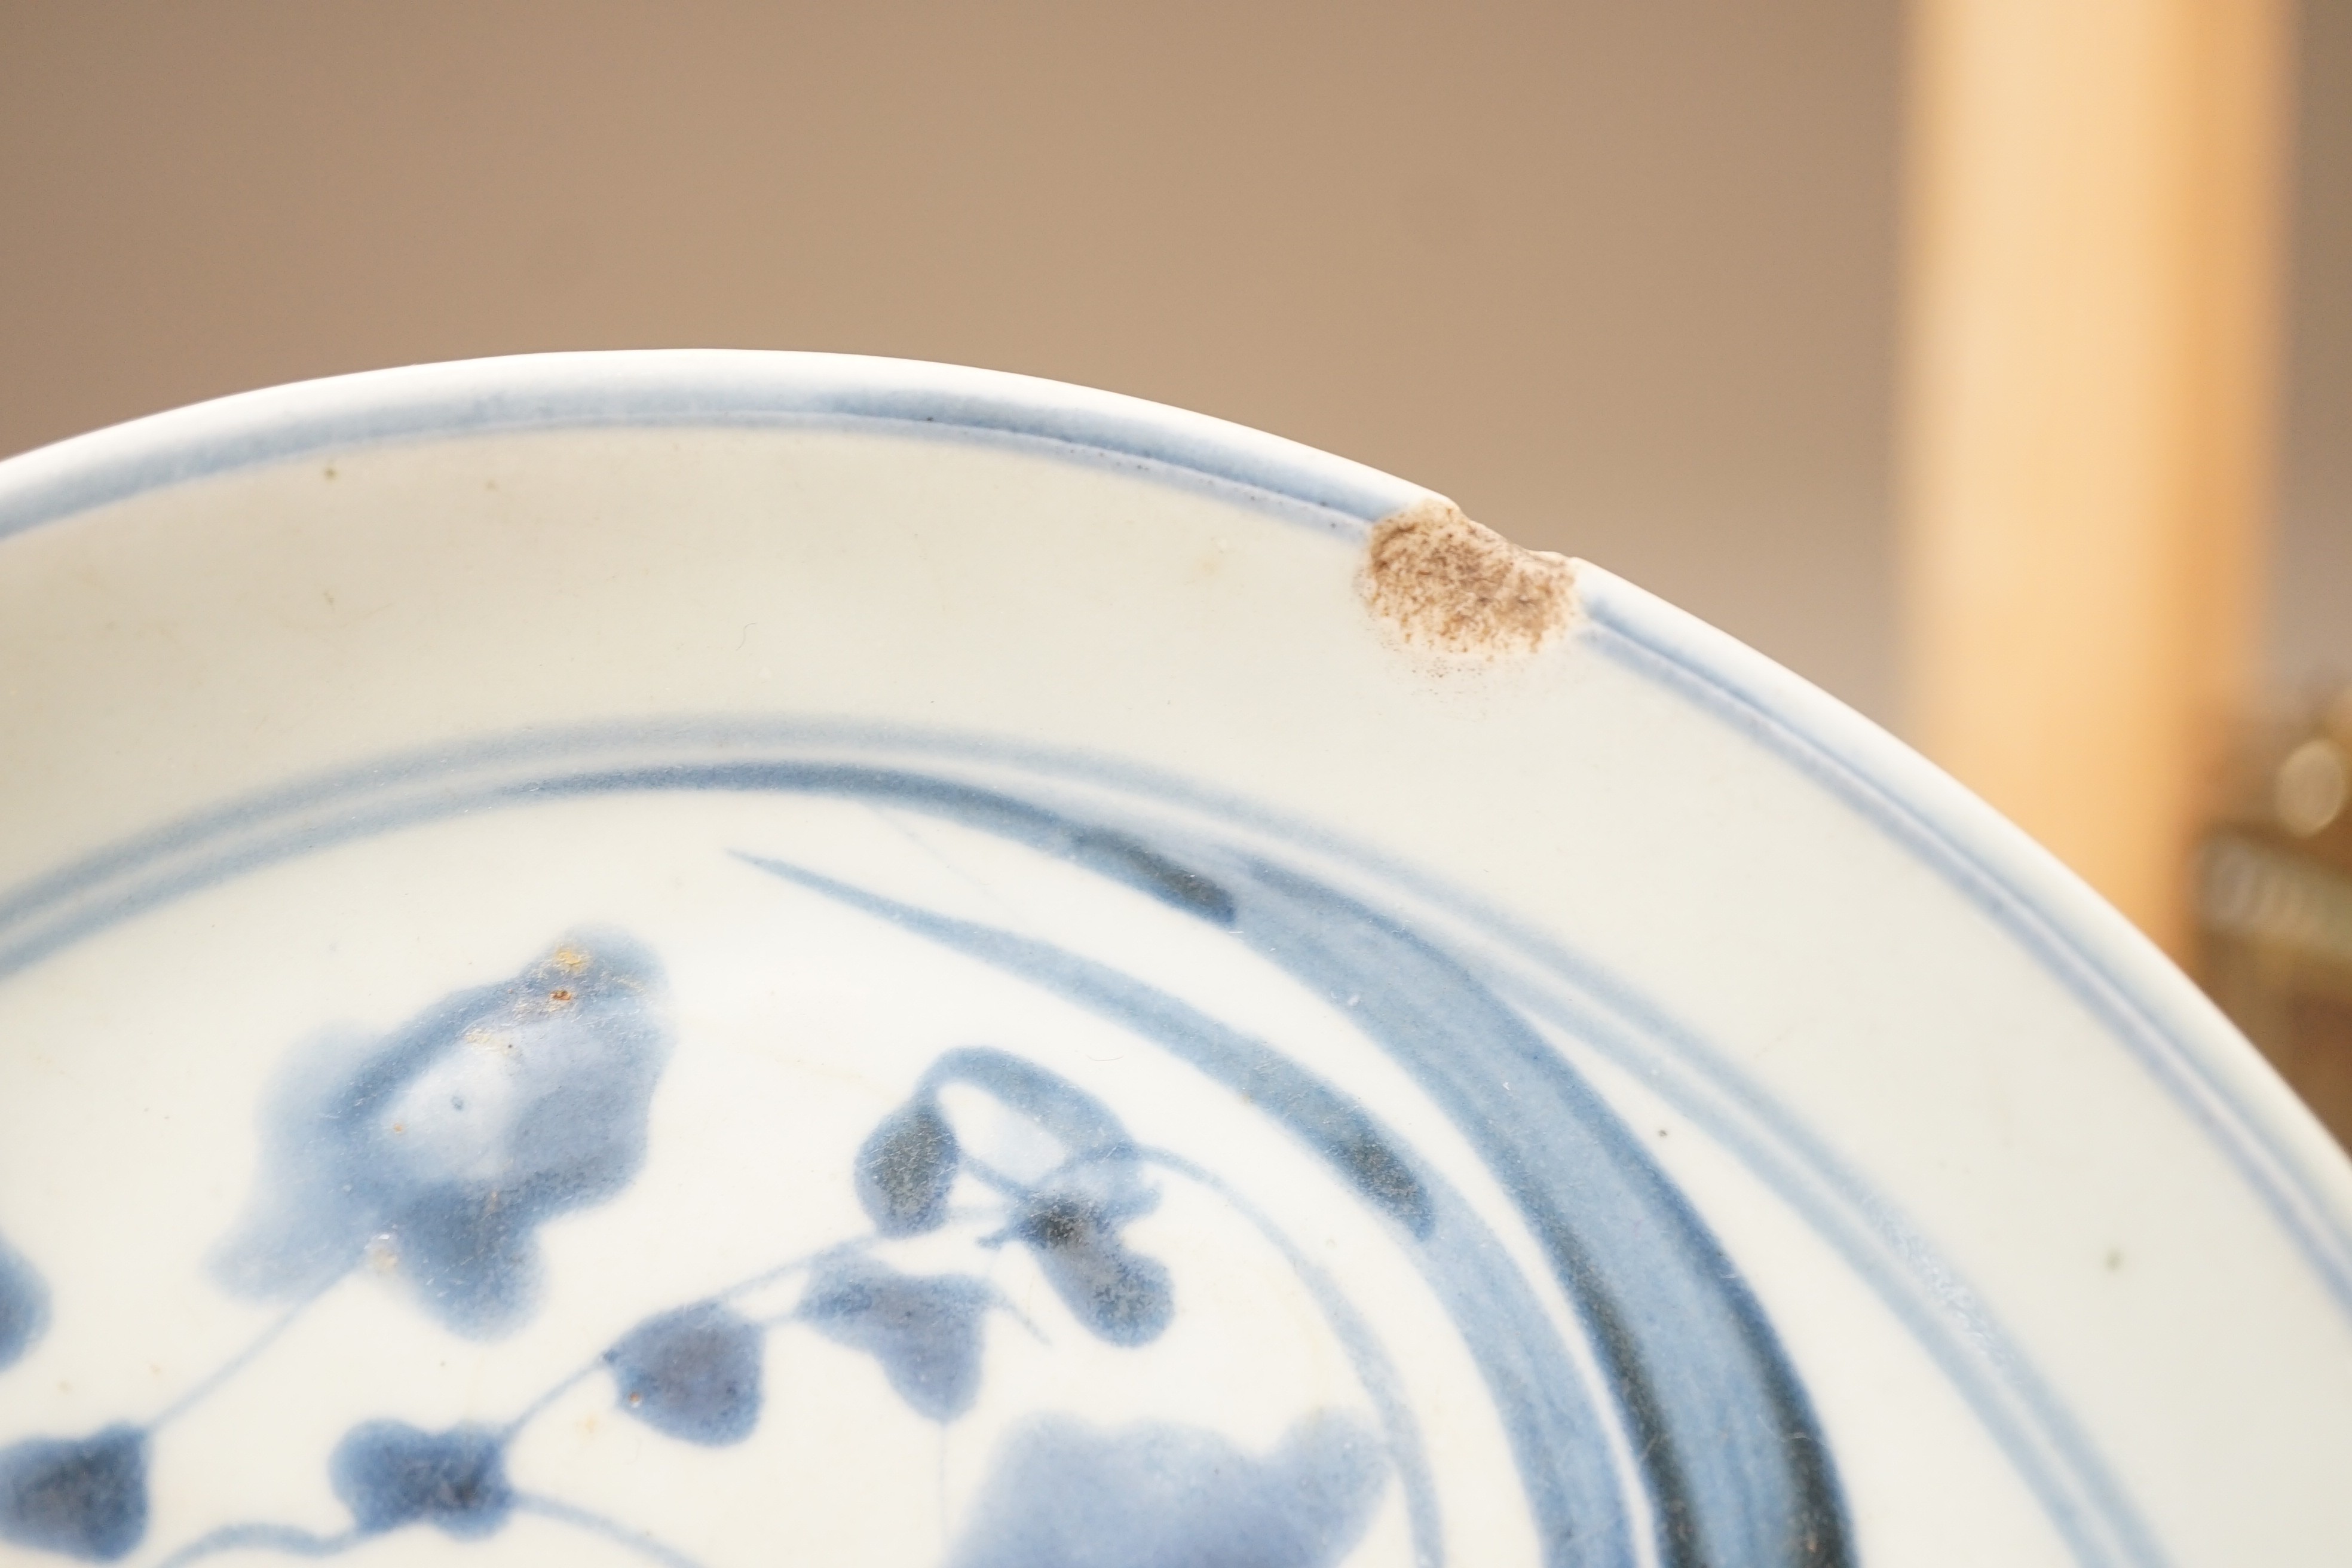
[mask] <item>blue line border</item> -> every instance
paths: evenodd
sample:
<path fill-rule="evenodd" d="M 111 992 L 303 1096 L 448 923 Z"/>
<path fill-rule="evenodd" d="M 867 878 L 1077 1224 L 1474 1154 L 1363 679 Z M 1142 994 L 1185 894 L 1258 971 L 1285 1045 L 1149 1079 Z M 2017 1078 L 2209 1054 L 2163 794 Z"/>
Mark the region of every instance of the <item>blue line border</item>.
<path fill-rule="evenodd" d="M 1242 487 L 1271 498 L 1370 522 L 1425 492 L 1381 472 L 1236 425 L 1129 397 L 1021 376 L 916 362 L 847 355 L 728 350 L 664 350 L 528 355 L 364 373 L 242 394 L 130 422 L 0 462 L 0 539 L 148 490 L 297 457 L 451 435 L 625 426 L 769 426 L 818 421 L 882 422 L 964 435 L 1025 438 Z"/>
<path fill-rule="evenodd" d="M 645 773 L 697 774 L 715 760 L 740 768 L 778 752 L 805 759 L 851 757 L 868 766 L 949 766 L 985 788 L 1009 772 L 1034 789 L 1108 793 L 1129 813 L 1141 801 L 1240 828 L 1418 901 L 1531 966 L 1535 984 L 1505 969 L 1483 974 L 1501 994 L 1633 1072 L 1740 1160 L 1850 1265 L 1949 1379 L 2080 1563 L 2154 1568 L 2166 1559 L 2131 1501 L 2068 1414 L 1963 1279 L 1907 1222 L 1706 1042 L 1598 963 L 1460 892 L 1316 827 L 1147 768 L 971 737 L 858 724 L 715 718 L 535 734 L 387 757 L 181 820 L 0 898 L 0 982 L 93 932 L 194 891 L 304 854 L 478 809 L 526 807 L 540 798 L 568 798 L 570 776 L 632 768 Z"/>
<path fill-rule="evenodd" d="M 1587 566 L 1579 575 L 1594 648 L 1636 674 L 1678 693 L 1783 758 L 1929 867 L 1965 899 L 1984 911 L 2089 1012 L 2230 1160 L 2327 1288 L 2341 1311 L 2352 1318 L 2352 1165 L 2307 1110 L 2205 996 L 2140 933 L 2039 846 L 1941 772 L 1848 709 L 1728 637 L 1621 580 Z"/>

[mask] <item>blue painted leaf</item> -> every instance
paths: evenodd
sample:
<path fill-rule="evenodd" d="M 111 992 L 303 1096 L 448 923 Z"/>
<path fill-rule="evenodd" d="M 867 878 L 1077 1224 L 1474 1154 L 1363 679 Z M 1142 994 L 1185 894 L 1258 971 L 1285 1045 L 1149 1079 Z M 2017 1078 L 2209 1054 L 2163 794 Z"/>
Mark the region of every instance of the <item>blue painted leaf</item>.
<path fill-rule="evenodd" d="M 29 1262 L 0 1237 L 0 1369 L 4 1369 L 21 1358 L 46 1329 L 49 1311 L 47 1286 Z"/>
<path fill-rule="evenodd" d="M 1159 1423 L 1103 1432 L 1065 1417 L 1047 1417 L 1014 1434 L 1001 1451 L 947 1568 L 1329 1568 L 1348 1555 L 1368 1526 L 1385 1483 L 1388 1464 L 1376 1436 L 1358 1422 L 1334 1412 L 1303 1420 L 1265 1458 L 1245 1453 L 1214 1432 Z"/>
<path fill-rule="evenodd" d="M 472 1425 L 433 1434 L 398 1421 L 376 1421 L 354 1428 L 338 1444 L 329 1466 L 334 1495 L 348 1508 L 361 1534 L 381 1533 L 413 1523 L 428 1522 L 452 1537 L 469 1539 L 490 1535 L 506 1522 L 516 1499 L 505 1474 L 502 1441 L 495 1430 Z"/>
<path fill-rule="evenodd" d="M 887 1237 L 905 1236 L 934 1229 L 945 1219 L 947 1200 L 957 1175 L 961 1153 L 955 1134 L 936 1104 L 927 1097 L 912 1100 L 879 1123 L 859 1151 L 855 1166 L 857 1196 L 878 1230 Z"/>
<path fill-rule="evenodd" d="M 148 1524 L 147 1436 L 143 1429 L 119 1424 L 80 1439 L 28 1439 L 0 1450 L 0 1538 L 22 1546 L 92 1561 L 108 1562 L 128 1555 L 142 1540 Z"/>
<path fill-rule="evenodd" d="M 1024 1206 L 1013 1232 L 1034 1251 L 1047 1279 L 1072 1313 L 1092 1332 L 1111 1342 L 1129 1347 L 1150 1342 L 1165 1331 L 1173 1315 L 1172 1280 L 1164 1264 L 1127 1248 L 1115 1218 L 1084 1194 L 1066 1191 L 1040 1194 Z"/>
<path fill-rule="evenodd" d="M 919 1414 L 940 1422 L 951 1421 L 970 1410 L 979 1393 L 984 1314 L 996 1298 L 987 1283 L 967 1276 L 916 1277 L 904 1275 L 869 1258 L 852 1257 L 836 1261 L 816 1275 L 798 1310 L 799 1315 L 830 1339 L 876 1356 L 894 1389 Z"/>
<path fill-rule="evenodd" d="M 658 1315 L 633 1329 L 604 1355 L 614 1373 L 620 1406 L 627 1413 L 668 1436 L 708 1446 L 724 1446 L 746 1439 L 757 1426 L 762 1404 L 762 1363 L 765 1336 L 761 1328 L 717 1303 L 701 1303 Z"/>

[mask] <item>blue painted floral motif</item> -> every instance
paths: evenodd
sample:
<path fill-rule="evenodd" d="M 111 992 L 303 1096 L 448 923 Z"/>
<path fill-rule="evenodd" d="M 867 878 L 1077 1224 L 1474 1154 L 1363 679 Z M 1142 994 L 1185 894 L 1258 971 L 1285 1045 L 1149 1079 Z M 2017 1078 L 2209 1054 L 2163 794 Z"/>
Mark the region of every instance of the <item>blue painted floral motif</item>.
<path fill-rule="evenodd" d="M 1179 1271 L 1155 1254 L 1150 1224 L 1169 1183 L 1219 1205 L 1286 1259 L 1353 1373 L 1370 1420 L 1334 1408 L 1309 1414 L 1263 1454 L 1207 1429 L 1155 1422 L 1102 1430 L 1055 1413 L 1013 1429 L 947 1552 L 944 1568 L 1331 1568 L 1362 1542 L 1394 1479 L 1415 1563 L 1443 1568 L 1446 1541 L 1418 1426 L 1372 1324 L 1299 1243 L 1209 1163 L 1138 1142 L 1106 1101 L 1013 1051 L 969 1045 L 943 1051 L 868 1133 L 842 1173 L 870 1228 L 636 1321 L 502 1423 L 431 1430 L 380 1418 L 352 1426 L 323 1465 L 352 1524 L 334 1535 L 261 1520 L 223 1524 L 158 1560 L 172 1568 L 230 1551 L 331 1557 L 415 1526 L 467 1542 L 534 1515 L 672 1568 L 699 1565 L 631 1525 L 519 1483 L 508 1466 L 513 1441 L 576 1385 L 607 1379 L 615 1408 L 666 1438 L 704 1448 L 746 1444 L 777 1411 L 822 1418 L 769 1382 L 771 1335 L 800 1331 L 870 1359 L 908 1412 L 943 1426 L 966 1417 L 985 1393 L 991 1318 L 1004 1311 L 1050 1347 L 1073 1331 L 1125 1352 L 1159 1342 L 1184 1300 Z M 1247 855 L 1174 848 L 986 792 L 872 770 L 815 768 L 759 785 L 874 795 L 1027 843 L 1208 923 L 1330 1003 L 1471 1133 L 1578 1310 L 1641 1472 L 1642 1510 L 1625 1508 L 1622 1479 L 1556 1323 L 1482 1215 L 1391 1125 L 1280 1050 L 1134 974 L 1029 935 L 951 918 L 770 858 L 735 857 L 770 877 L 1076 1005 L 1233 1090 L 1360 1199 L 1461 1331 L 1510 1447 L 1547 1563 L 1584 1568 L 1654 1557 L 1667 1568 L 1732 1560 L 1829 1568 L 1851 1561 L 1832 1476 L 1793 1374 L 1713 1241 L 1545 1041 L 1458 961 L 1365 904 Z M 0 1450 L 0 1541 L 66 1556 L 110 1562 L 136 1551 L 148 1529 L 147 1465 L 159 1433 L 262 1354 L 318 1295 L 364 1259 L 401 1278 L 436 1322 L 481 1341 L 520 1328 L 537 1300 L 541 1224 L 617 1194 L 646 1161 L 650 1101 L 672 1047 L 661 966 L 625 936 L 581 932 L 501 984 L 455 994 L 382 1039 L 316 1046 L 292 1063 L 265 1119 L 263 1175 L 214 1268 L 230 1290 L 289 1303 L 275 1324 L 152 1419 L 75 1438 L 31 1436 Z M 39 1332 L 47 1295 L 27 1265 L 0 1246 L 0 1365 Z M 1036 1323 L 982 1276 L 993 1265 L 1034 1266 Z M 795 1303 L 778 1311 L 774 1289 L 804 1275 Z"/>
<path fill-rule="evenodd" d="M 322 1047 L 297 1064 L 266 1127 L 269 1158 L 245 1222 L 215 1260 L 224 1282 L 246 1294 L 295 1299 L 297 1305 L 249 1346 L 146 1426 L 115 1425 L 83 1438 L 29 1437 L 0 1451 L 0 1540 L 71 1556 L 108 1562 L 135 1551 L 148 1528 L 147 1463 L 153 1436 L 264 1351 L 308 1301 L 371 1251 L 408 1278 L 425 1310 L 459 1331 L 486 1336 L 512 1328 L 530 1306 L 537 1275 L 536 1226 L 557 1214 L 606 1199 L 625 1185 L 644 1161 L 649 1098 L 669 1049 L 659 966 L 626 937 L 580 932 L 504 984 L 454 994 L 380 1043 Z M 453 1534 L 483 1533 L 503 1519 L 499 1438 L 471 1430 L 432 1439 L 379 1424 L 355 1432 L 334 1459 L 335 1484 L 366 1533 L 427 1518 Z M 46 1293 L 27 1264 L 0 1247 L 0 1348 L 20 1352 L 45 1321 Z M 201 1551 L 310 1539 L 277 1526 L 234 1527 Z"/>
<path fill-rule="evenodd" d="M 981 1394 L 985 1319 L 1003 1303 L 995 1289 L 972 1274 L 908 1275 L 870 1254 L 874 1244 L 948 1223 L 947 1199 L 960 1179 L 972 1177 L 985 1200 L 971 1213 L 997 1226 L 970 1242 L 984 1251 L 1015 1240 L 1030 1250 L 1082 1326 L 1116 1344 L 1138 1344 L 1159 1334 L 1173 1310 L 1170 1270 L 1126 1247 L 1122 1228 L 1158 1202 L 1139 1152 L 1109 1108 L 1056 1075 L 1006 1051 L 964 1047 L 939 1058 L 909 1100 L 870 1134 L 847 1173 L 875 1231 L 641 1321 L 502 1426 L 469 1425 L 433 1433 L 399 1421 L 368 1421 L 348 1432 L 329 1460 L 331 1489 L 352 1514 L 352 1530 L 332 1537 L 259 1521 L 225 1526 L 171 1554 L 169 1568 L 235 1549 L 328 1557 L 409 1525 L 429 1525 L 457 1540 L 491 1536 L 523 1511 L 586 1529 L 677 1568 L 683 1555 L 602 1515 L 514 1487 L 505 1468 L 509 1443 L 568 1387 L 600 1372 L 610 1376 L 617 1408 L 665 1436 L 706 1447 L 744 1442 L 762 1420 L 767 1335 L 795 1324 L 876 1359 L 891 1387 L 916 1415 L 947 1424 L 970 1412 Z M 444 1187 L 634 1164 L 641 1157 L 646 1099 L 666 1040 L 642 1019 L 656 966 L 613 938 L 574 937 L 506 986 L 462 994 L 323 1081 L 341 1087 L 322 1098 L 313 1079 L 287 1105 L 362 1112 L 330 1120 L 326 1173 L 352 1176 L 351 1148 L 409 1156 L 396 1139 L 422 1129 Z M 82 1443 L 21 1444 L 27 1493 L 67 1500 L 30 1507 L 27 1541 L 65 1551 L 86 1540 L 121 1556 L 144 1531 L 144 1428 L 120 1427 Z M 950 1083 L 980 1089 L 1033 1126 L 1059 1157 L 1032 1183 L 974 1158 L 937 1097 Z M 349 1255 L 326 1246 L 365 1216 L 400 1219 L 416 1206 L 386 1180 L 301 1232 L 310 1269 Z M 809 1277 L 793 1310 L 764 1321 L 744 1315 L 734 1299 L 803 1270 Z M 298 1166 L 289 1185 L 315 1196 L 321 1172 Z M 472 1066 L 464 1050 L 484 1050 L 514 1085 Z M 270 1342 L 268 1333 L 213 1381 L 232 1373 Z M 283 1226 L 283 1205 L 263 1213 Z M 415 1176 L 415 1156 L 394 1174 Z"/>
<path fill-rule="evenodd" d="M 48 1296 L 45 1283 L 31 1263 L 0 1237 L 0 1369 L 5 1369 L 21 1358 L 46 1331 L 48 1315 Z"/>
<path fill-rule="evenodd" d="M 575 933 L 510 981 L 450 996 L 383 1039 L 357 1050 L 331 1043 L 295 1066 L 268 1121 L 268 1163 L 245 1222 L 215 1258 L 223 1283 L 247 1296 L 299 1300 L 322 1289 L 371 1253 L 409 1279 L 425 1309 L 458 1331 L 483 1338 L 512 1331 L 532 1306 L 539 1270 L 535 1229 L 549 1217 L 610 1198 L 635 1174 L 645 1157 L 648 1100 L 670 1049 L 660 967 L 630 940 L 612 933 Z"/>
<path fill-rule="evenodd" d="M 877 1128 L 859 1153 L 857 1192 L 882 1235 L 905 1234 L 936 1227 L 960 1170 L 1014 1201 L 1003 1238 L 1018 1240 L 1032 1251 L 1055 1290 L 1090 1332 L 1121 1346 L 1147 1344 L 1164 1331 L 1174 1313 L 1173 1280 L 1165 1266 L 1128 1247 L 1123 1227 L 1156 1206 L 1158 1193 L 1143 1176 L 1126 1130 L 1109 1109 L 1072 1084 L 1012 1054 L 986 1047 L 967 1047 L 945 1054 L 924 1077 L 914 1097 Z M 1034 1185 L 967 1158 L 937 1099 L 951 1084 L 979 1089 L 1028 1121 L 1062 1151 L 1061 1162 Z"/>
<path fill-rule="evenodd" d="M 1213 1432 L 1157 1423 L 1105 1432 L 1066 1418 L 1043 1419 L 1008 1439 L 947 1568 L 1328 1568 L 1345 1556 L 1364 1532 L 1383 1489 L 1388 1468 L 1378 1436 L 1345 1416 L 1327 1411 L 1304 1420 L 1265 1458 L 1250 1456 Z"/>

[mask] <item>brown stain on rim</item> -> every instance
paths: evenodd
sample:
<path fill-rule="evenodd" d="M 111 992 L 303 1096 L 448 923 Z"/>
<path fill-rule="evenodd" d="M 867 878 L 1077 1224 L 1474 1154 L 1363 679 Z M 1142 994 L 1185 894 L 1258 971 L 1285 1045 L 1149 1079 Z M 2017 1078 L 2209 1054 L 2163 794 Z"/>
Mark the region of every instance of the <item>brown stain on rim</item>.
<path fill-rule="evenodd" d="M 1564 555 L 1524 549 L 1467 517 L 1450 500 L 1430 494 L 1373 525 L 1358 584 L 1367 606 L 1409 647 L 1497 660 L 1537 653 L 1572 626 L 1578 615 L 1573 566 Z"/>

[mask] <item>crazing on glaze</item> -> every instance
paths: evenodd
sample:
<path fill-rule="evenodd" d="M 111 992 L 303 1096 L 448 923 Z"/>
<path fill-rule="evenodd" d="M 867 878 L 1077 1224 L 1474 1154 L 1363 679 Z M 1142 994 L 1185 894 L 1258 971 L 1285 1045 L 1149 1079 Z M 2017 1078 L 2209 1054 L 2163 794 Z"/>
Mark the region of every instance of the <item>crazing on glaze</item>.
<path fill-rule="evenodd" d="M 514 1443 L 575 1388 L 600 1384 L 617 1415 L 688 1449 L 735 1448 L 773 1420 L 822 1420 L 769 1386 L 776 1339 L 793 1334 L 871 1361 L 906 1409 L 943 1429 L 971 1414 L 988 1383 L 992 1335 L 1076 1333 L 1124 1354 L 1158 1342 L 1188 1308 L 1186 1268 L 1132 1234 L 1177 1182 L 1208 1194 L 1289 1261 L 1363 1395 L 1356 1406 L 1303 1408 L 1270 1449 L 1192 1424 L 1041 1406 L 1007 1430 L 939 1560 L 947 1568 L 1328 1568 L 1345 1560 L 1393 1495 L 1423 1568 L 1446 1561 L 1439 1491 L 1393 1369 L 1414 1347 L 1384 1343 L 1307 1247 L 1213 1164 L 1138 1141 L 1116 1108 L 1007 1043 L 945 1040 L 839 1173 L 867 1229 L 614 1329 L 606 1348 L 512 1412 L 432 1430 L 362 1411 L 316 1463 L 349 1522 L 327 1532 L 276 1519 L 229 1519 L 183 1540 L 150 1540 L 151 1471 L 168 1461 L 174 1422 L 270 1354 L 320 1296 L 354 1273 L 377 1278 L 451 1335 L 494 1347 L 530 1335 L 549 1270 L 540 1227 L 611 1202 L 662 1155 L 648 1116 L 682 1038 L 661 956 L 621 931 L 567 931 L 504 983 L 454 992 L 380 1038 L 327 1036 L 291 1049 L 259 1119 L 261 1171 L 242 1218 L 215 1248 L 211 1288 L 278 1310 L 270 1328 L 156 1415 L 77 1433 L 0 1432 L 0 1541 L 37 1554 L 175 1568 L 225 1553 L 331 1558 L 398 1531 L 435 1531 L 457 1552 L 530 1515 L 677 1568 L 711 1568 L 629 1521 L 624 1498 L 586 1502 L 517 1480 Z M 1229 845 L 1156 841 L 1116 821 L 1075 818 L 1041 801 L 903 770 L 766 764 L 718 780 L 707 769 L 568 781 L 569 793 L 724 787 L 877 801 L 959 823 L 1144 894 L 1268 961 L 1348 1016 L 1475 1144 L 1578 1311 L 1613 1407 L 1591 1404 L 1558 1326 L 1473 1205 L 1398 1131 L 1278 1047 L 1126 971 L 1016 931 L 939 912 L 769 855 L 733 853 L 740 875 L 1069 1002 L 1242 1094 L 1365 1206 L 1458 1329 L 1508 1441 L 1542 1560 L 1550 1564 L 1846 1563 L 1851 1550 L 1832 1470 L 1797 1379 L 1721 1250 L 1611 1112 L 1527 1024 L 1439 944 L 1339 889 Z M 50 1310 L 37 1262 L 0 1243 L 0 1367 L 26 1353 Z M 989 1279 L 989 1259 L 1013 1252 L 1033 1263 L 1061 1318 L 1040 1322 Z M 927 1237 L 959 1247 L 969 1267 L 905 1268 L 889 1248 Z M 1630 1495 L 1603 1431 L 1630 1433 L 1640 1476 Z"/>

